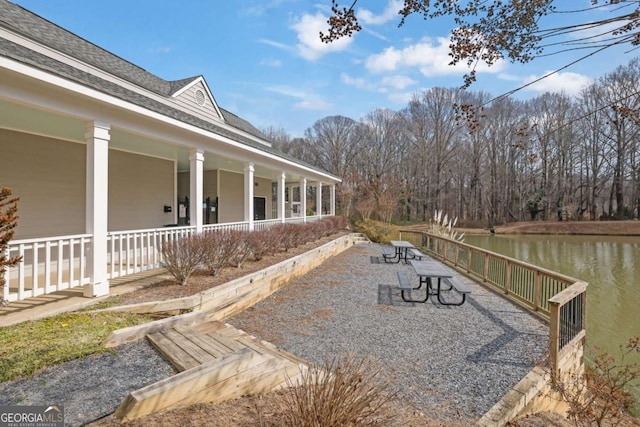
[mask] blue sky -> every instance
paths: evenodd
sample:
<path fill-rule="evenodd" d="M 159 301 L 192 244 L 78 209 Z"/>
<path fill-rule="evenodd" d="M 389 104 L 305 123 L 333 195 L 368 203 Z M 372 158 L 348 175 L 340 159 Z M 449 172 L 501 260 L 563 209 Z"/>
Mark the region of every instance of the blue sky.
<path fill-rule="evenodd" d="M 325 28 L 331 5 L 330 0 L 193 0 L 171 1 L 147 0 L 12 0 L 20 5 L 166 80 L 175 80 L 203 74 L 219 105 L 250 121 L 257 127 L 282 127 L 294 136 L 299 136 L 317 120 L 330 115 L 344 115 L 357 120 L 376 108 L 403 109 L 413 94 L 435 86 L 460 87 L 465 68 L 448 66 L 448 38 L 452 27 L 451 20 L 426 21 L 415 15 L 400 29 L 397 13 L 403 0 L 359 0 L 356 10 L 363 28 L 356 36 L 327 45 L 320 42 L 317 34 Z M 518 93 L 517 98 L 531 98 L 542 91 L 564 91 L 574 95 L 582 85 L 629 61 L 636 54 L 627 47 L 604 52 Z M 498 96 L 573 60 L 586 52 L 571 52 L 566 54 L 541 58 L 529 64 L 500 63 L 490 68 L 481 68 L 472 90 L 482 90 Z M 555 2 L 560 10 L 588 7 L 590 0 L 561 0 Z M 564 25 L 576 14 L 558 14 L 548 18 L 548 26 Z M 574 19 L 591 19 L 610 16 L 611 11 L 605 8 L 598 12 Z"/>

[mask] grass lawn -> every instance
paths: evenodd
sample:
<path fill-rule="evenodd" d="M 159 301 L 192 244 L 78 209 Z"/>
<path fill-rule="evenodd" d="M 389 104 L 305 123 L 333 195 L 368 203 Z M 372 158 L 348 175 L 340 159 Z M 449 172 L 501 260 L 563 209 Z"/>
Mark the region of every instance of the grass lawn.
<path fill-rule="evenodd" d="M 43 319 L 26 322 L 8 327 L 0 328 L 0 382 L 6 381 L 30 375 L 41 369 L 60 363 L 91 354 L 109 350 L 102 347 L 102 343 L 112 331 L 126 327 L 141 324 L 151 320 L 149 316 L 136 314 L 111 312 L 101 313 L 67 313 Z"/>

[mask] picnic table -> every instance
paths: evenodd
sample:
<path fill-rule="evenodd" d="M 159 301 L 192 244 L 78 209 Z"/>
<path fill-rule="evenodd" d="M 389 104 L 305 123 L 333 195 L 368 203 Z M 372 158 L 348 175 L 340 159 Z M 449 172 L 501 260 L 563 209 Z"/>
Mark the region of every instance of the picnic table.
<path fill-rule="evenodd" d="M 415 246 L 411 243 L 407 241 L 397 241 L 393 240 L 389 242 L 395 248 L 395 255 L 397 258 L 397 262 L 399 262 L 403 259 L 406 263 L 408 261 L 410 252 L 408 251 L 411 249 L 415 249 Z"/>
<path fill-rule="evenodd" d="M 439 303 L 443 305 L 462 305 L 465 301 L 467 294 L 471 292 L 467 286 L 454 278 L 450 270 L 441 263 L 433 260 L 411 260 L 410 263 L 414 269 L 419 278 L 419 284 L 418 289 L 424 284 L 426 287 L 426 294 L 425 303 L 430 295 L 435 295 Z M 450 303 L 442 299 L 442 291 L 448 291 L 454 289 L 463 296 L 460 302 Z M 432 279 L 437 279 L 437 285 L 433 287 Z M 449 285 L 444 289 L 443 284 Z"/>

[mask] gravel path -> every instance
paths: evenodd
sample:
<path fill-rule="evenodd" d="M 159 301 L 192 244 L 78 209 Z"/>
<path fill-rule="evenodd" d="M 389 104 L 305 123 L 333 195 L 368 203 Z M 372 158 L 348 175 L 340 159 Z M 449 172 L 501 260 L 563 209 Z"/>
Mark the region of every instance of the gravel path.
<path fill-rule="evenodd" d="M 446 421 L 475 421 L 493 406 L 502 396 L 531 370 L 534 360 L 540 359 L 547 345 L 548 328 L 544 323 L 502 298 L 461 275 L 455 276 L 471 287 L 472 293 L 464 305 L 446 307 L 430 300 L 425 304 L 403 302 L 396 287 L 398 269 L 405 269 L 418 284 L 411 266 L 372 263 L 382 252 L 378 244 L 356 246 L 329 260 L 308 274 L 292 281 L 284 288 L 261 303 L 229 320 L 230 324 L 260 337 L 315 363 L 322 363 L 324 359 L 348 352 L 372 356 L 391 374 L 399 393 L 427 416 Z"/>
<path fill-rule="evenodd" d="M 174 374 L 173 368 L 144 340 L 122 346 L 114 352 L 106 352 L 71 361 L 45 369 L 30 378 L 0 383 L 0 405 L 45 405 L 60 405 L 64 406 L 65 426 L 80 426 L 114 412 L 129 392 L 133 391 Z"/>

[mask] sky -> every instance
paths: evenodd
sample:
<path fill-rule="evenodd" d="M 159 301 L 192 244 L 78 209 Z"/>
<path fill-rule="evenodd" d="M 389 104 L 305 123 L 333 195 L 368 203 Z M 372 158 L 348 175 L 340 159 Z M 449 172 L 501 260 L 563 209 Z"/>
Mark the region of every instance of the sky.
<path fill-rule="evenodd" d="M 353 36 L 327 45 L 319 41 L 319 32 L 326 29 L 331 0 L 109 0 L 11 0 L 27 9 L 166 80 L 174 80 L 203 75 L 218 105 L 248 120 L 258 128 L 282 128 L 294 137 L 299 137 L 318 120 L 328 116 L 341 115 L 358 120 L 376 108 L 403 109 L 414 95 L 434 87 L 461 87 L 467 68 L 449 66 L 448 50 L 452 21 L 446 18 L 428 22 L 414 15 L 400 28 L 397 12 L 402 6 L 403 0 L 358 0 L 355 9 L 364 30 Z M 628 46 L 608 49 L 512 95 L 520 99 L 527 99 L 546 91 L 559 92 L 576 95 L 582 86 L 626 63 L 636 54 Z M 585 51 L 574 51 L 540 58 L 528 64 L 514 64 L 504 61 L 478 70 L 477 81 L 467 90 L 481 90 L 496 96 L 523 85 L 584 55 Z M 609 17 L 615 11 L 603 8 L 587 14 L 554 14 L 546 18 L 543 27 L 563 25 L 574 19 L 585 21 Z M 591 0 L 559 0 L 554 2 L 560 11 L 589 7 Z"/>

